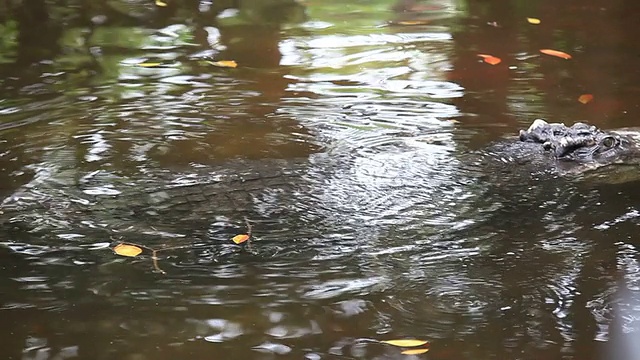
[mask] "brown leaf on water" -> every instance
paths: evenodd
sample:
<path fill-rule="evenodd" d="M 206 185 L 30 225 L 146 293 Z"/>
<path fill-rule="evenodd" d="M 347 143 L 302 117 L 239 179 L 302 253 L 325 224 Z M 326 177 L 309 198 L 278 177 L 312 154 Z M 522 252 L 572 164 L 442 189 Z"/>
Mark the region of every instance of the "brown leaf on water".
<path fill-rule="evenodd" d="M 425 353 L 429 351 L 429 349 L 427 348 L 421 348 L 419 349 L 410 349 L 404 350 L 400 353 L 402 354 L 407 355 L 417 355 Z"/>
<path fill-rule="evenodd" d="M 540 49 L 540 52 L 544 54 L 561 58 L 566 59 L 571 59 L 572 57 L 571 55 L 561 51 L 550 49 Z"/>
<path fill-rule="evenodd" d="M 210 61 L 206 61 L 211 65 L 212 65 L 220 67 L 235 68 L 238 66 L 235 60 L 222 60 L 220 61 L 214 61 L 216 62 Z"/>
<path fill-rule="evenodd" d="M 583 94 L 579 96 L 578 101 L 583 104 L 586 104 L 592 101 L 594 97 L 592 94 Z"/>
<path fill-rule="evenodd" d="M 428 343 L 428 341 L 413 339 L 397 339 L 393 340 L 389 340 L 381 341 L 383 343 L 395 346 L 402 347 L 413 347 L 420 346 L 424 345 Z"/>
<path fill-rule="evenodd" d="M 133 245 L 122 243 L 114 247 L 113 250 L 116 254 L 123 256 L 132 257 L 134 257 L 142 253 L 142 249 L 140 247 Z"/>
<path fill-rule="evenodd" d="M 537 18 L 527 17 L 527 22 L 531 24 L 537 25 L 541 23 L 541 20 Z"/>
<path fill-rule="evenodd" d="M 240 244 L 245 242 L 250 239 L 250 236 L 247 234 L 240 234 L 233 237 L 232 240 L 235 244 Z"/>
<path fill-rule="evenodd" d="M 499 58 L 491 55 L 485 54 L 478 54 L 477 56 L 481 57 L 485 63 L 492 64 L 490 65 L 495 65 L 499 64 L 502 60 Z"/>

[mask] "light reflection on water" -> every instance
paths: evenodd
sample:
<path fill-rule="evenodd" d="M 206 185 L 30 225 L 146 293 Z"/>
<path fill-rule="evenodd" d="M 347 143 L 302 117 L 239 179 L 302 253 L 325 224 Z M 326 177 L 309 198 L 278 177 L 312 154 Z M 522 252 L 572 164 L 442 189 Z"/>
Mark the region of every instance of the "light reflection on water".
<path fill-rule="evenodd" d="M 92 44 L 101 50 L 102 71 L 89 81 L 75 80 L 45 61 L 35 66 L 43 75 L 30 84 L 28 76 L 2 80 L 9 90 L 13 83 L 18 91 L 0 105 L 3 218 L 1 246 L 0 308 L 9 324 L 0 334 L 8 358 L 171 358 L 406 358 L 396 349 L 375 341 L 392 338 L 421 338 L 431 341 L 430 358 L 573 358 L 594 358 L 598 343 L 619 336 L 609 328 L 620 327 L 621 339 L 636 332 L 637 252 L 633 235 L 637 220 L 633 185 L 611 185 L 556 179 L 542 171 L 505 165 L 489 151 L 470 152 L 478 136 L 491 138 L 523 127 L 545 104 L 538 85 L 545 73 L 535 58 L 521 56 L 504 104 L 492 103 L 501 97 L 500 81 L 510 81 L 478 61 L 464 62 L 466 35 L 478 36 L 479 25 L 463 23 L 464 12 L 449 4 L 432 4 L 431 24 L 416 27 L 398 26 L 387 4 L 377 10 L 354 10 L 329 16 L 317 8 L 343 5 L 309 3 L 310 13 L 323 15 L 291 28 L 249 27 L 244 32 L 206 27 L 204 44 L 190 25 L 174 24 L 130 33 L 142 43 L 120 41 L 121 28 L 100 27 Z M 109 249 L 120 240 L 159 250 L 156 269 L 150 250 L 135 258 L 119 258 Z M 218 53 L 237 55 L 238 69 L 214 68 L 200 61 Z M 254 236 L 250 246 L 235 246 L 229 238 L 246 231 L 248 219 Z M 258 34 L 275 42 L 246 47 L 241 40 Z M 499 90 L 478 88 L 483 79 L 498 85 Z M 512 111 L 488 122 L 496 108 Z M 156 67 L 135 66 L 144 61 L 164 63 Z M 553 108 L 561 116 L 578 111 Z M 345 29 L 341 17 L 356 23 Z"/>

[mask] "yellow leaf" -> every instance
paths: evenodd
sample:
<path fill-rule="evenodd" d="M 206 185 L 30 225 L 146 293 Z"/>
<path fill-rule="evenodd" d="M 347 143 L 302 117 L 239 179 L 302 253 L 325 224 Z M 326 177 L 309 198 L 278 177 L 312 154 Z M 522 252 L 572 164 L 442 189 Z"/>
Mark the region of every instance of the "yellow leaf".
<path fill-rule="evenodd" d="M 536 25 L 541 23 L 541 20 L 537 18 L 535 18 L 527 17 L 527 21 L 531 24 L 532 24 Z"/>
<path fill-rule="evenodd" d="M 419 349 L 410 349 L 402 351 L 401 354 L 406 355 L 416 355 L 425 353 L 429 351 L 429 349 L 427 348 L 423 348 Z"/>
<path fill-rule="evenodd" d="M 136 64 L 137 66 L 144 67 L 156 67 L 162 65 L 162 63 L 154 62 L 142 62 L 144 63 L 140 63 Z"/>
<path fill-rule="evenodd" d="M 572 56 L 564 52 L 556 50 L 550 49 L 541 49 L 540 52 L 544 54 L 561 58 L 566 59 L 568 59 L 567 60 L 572 58 Z"/>
<path fill-rule="evenodd" d="M 408 20 L 406 21 L 399 21 L 395 24 L 406 26 L 411 26 L 424 25 L 429 24 L 429 21 L 425 20 Z"/>
<path fill-rule="evenodd" d="M 237 67 L 237 63 L 233 60 L 220 60 L 222 61 L 218 61 L 214 62 L 208 61 L 209 64 L 220 67 L 236 68 Z"/>
<path fill-rule="evenodd" d="M 116 254 L 123 256 L 132 257 L 134 257 L 138 255 L 142 252 L 142 249 L 136 246 L 122 243 L 114 247 L 113 250 Z"/>
<path fill-rule="evenodd" d="M 583 104 L 586 104 L 593 100 L 593 98 L 594 98 L 592 94 L 583 94 L 579 96 L 578 101 Z"/>
<path fill-rule="evenodd" d="M 156 0 L 155 3 L 158 7 L 166 7 L 167 5 L 167 3 L 166 3 L 161 0 Z"/>
<path fill-rule="evenodd" d="M 428 343 L 428 341 L 419 340 L 415 339 L 399 339 L 395 340 L 391 340 L 381 341 L 383 343 L 395 346 L 402 347 L 414 347 L 424 345 Z"/>
<path fill-rule="evenodd" d="M 248 240 L 249 240 L 250 236 L 246 234 L 240 234 L 233 237 L 232 240 L 234 243 L 239 244 L 243 243 Z"/>

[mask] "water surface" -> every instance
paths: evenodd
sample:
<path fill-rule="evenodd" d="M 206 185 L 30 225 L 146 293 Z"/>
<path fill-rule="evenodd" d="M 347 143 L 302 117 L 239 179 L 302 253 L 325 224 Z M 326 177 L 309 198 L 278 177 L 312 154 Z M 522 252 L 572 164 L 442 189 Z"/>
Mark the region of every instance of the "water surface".
<path fill-rule="evenodd" d="M 159 359 L 191 358 L 302 359 L 632 359 L 637 352 L 639 287 L 637 182 L 559 178 L 545 169 L 508 165 L 489 149 L 540 117 L 553 121 L 586 121 L 604 128 L 638 126 L 635 24 L 635 2 L 413 1 L 299 2 L 284 1 L 244 1 L 239 9 L 223 2 L 168 2 L 166 7 L 140 1 L 36 3 L 0 7 L 0 58 L 0 191 L 2 198 L 0 309 L 4 318 L 0 333 L 0 354 L 7 359 Z M 411 356 L 378 341 L 405 338 L 427 339 L 429 352 Z M 116 255 L 111 249 L 121 241 L 146 247 L 141 255 L 130 259 Z M 250 245 L 238 246 L 230 238 L 249 229 L 253 232 Z M 543 47 L 572 54 L 569 60 L 542 55 Z M 477 54 L 497 55 L 503 62 L 492 67 Z M 222 61 L 235 60 L 237 68 L 215 66 Z M 582 93 L 594 96 L 586 105 L 577 100 Z M 541 25 L 529 24 L 527 17 L 540 18 Z"/>

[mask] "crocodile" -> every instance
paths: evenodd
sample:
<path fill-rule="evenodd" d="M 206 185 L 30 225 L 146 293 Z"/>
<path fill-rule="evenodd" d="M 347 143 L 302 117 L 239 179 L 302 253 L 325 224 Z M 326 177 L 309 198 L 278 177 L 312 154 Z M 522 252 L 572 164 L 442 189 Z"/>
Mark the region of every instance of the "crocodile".
<path fill-rule="evenodd" d="M 541 119 L 536 119 L 527 130 L 520 130 L 519 135 L 520 141 L 526 143 L 542 144 L 542 149 L 550 153 L 552 158 L 556 159 L 556 166 L 560 172 L 576 174 L 606 166 L 619 164 L 634 165 L 639 163 L 640 148 L 637 131 L 623 129 L 606 131 L 599 129 L 595 126 L 579 122 L 569 127 L 561 123 L 549 123 Z"/>
<path fill-rule="evenodd" d="M 77 176 L 63 176 L 64 172 L 49 171 L 35 177 L 32 182 L 20 188 L 0 204 L 0 223 L 15 225 L 20 224 L 42 230 L 51 228 L 68 229 L 79 225 L 91 227 L 106 222 L 111 227 L 123 228 L 141 222 L 154 223 L 189 222 L 189 227 L 204 228 L 212 222 L 247 217 L 286 221 L 290 218 L 304 218 L 308 221 L 324 207 L 330 215 L 332 206 L 326 203 L 326 183 L 336 180 L 336 172 L 349 172 L 349 161 L 324 154 L 297 159 L 245 161 L 239 160 L 188 173 L 173 173 L 159 170 L 155 175 L 146 174 L 141 178 L 120 178 L 111 173 L 96 171 L 74 180 Z M 571 126 L 536 119 L 527 130 L 521 130 L 518 136 L 500 140 L 478 152 L 471 152 L 460 158 L 453 170 L 470 170 L 461 174 L 483 179 L 482 184 L 507 181 L 514 184 L 525 179 L 521 175 L 551 174 L 555 176 L 578 177 L 593 173 L 605 178 L 613 171 L 593 172 L 601 168 L 612 169 L 614 164 L 635 166 L 640 158 L 639 133 L 628 129 L 602 130 L 592 125 L 577 123 Z M 350 201 L 333 194 L 333 204 Z M 385 196 L 395 196 L 390 189 Z M 413 192 L 420 191 L 417 183 Z M 511 175 L 503 176 L 506 170 Z"/>

